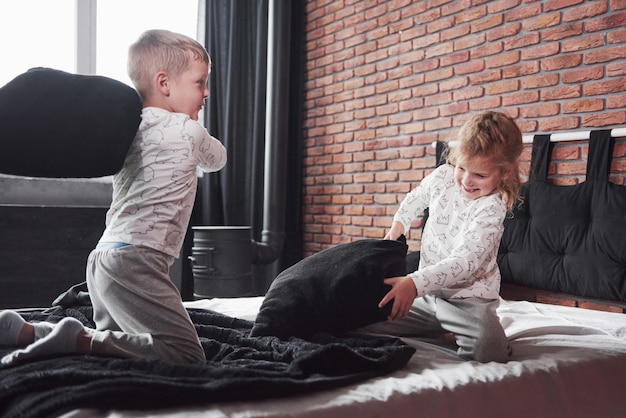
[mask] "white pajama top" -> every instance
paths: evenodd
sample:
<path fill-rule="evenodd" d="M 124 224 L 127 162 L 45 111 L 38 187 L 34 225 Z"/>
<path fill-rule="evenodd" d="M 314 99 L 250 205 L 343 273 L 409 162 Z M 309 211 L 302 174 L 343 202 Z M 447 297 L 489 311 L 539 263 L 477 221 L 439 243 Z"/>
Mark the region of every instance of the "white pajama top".
<path fill-rule="evenodd" d="M 415 284 L 419 296 L 431 294 L 446 298 L 478 297 L 495 300 L 499 297 L 500 283 L 500 273 L 497 261 L 497 253 L 504 228 L 503 223 L 507 210 L 504 200 L 499 193 L 481 197 L 473 200 L 464 199 L 454 180 L 454 167 L 445 163 L 423 179 L 419 185 L 406 195 L 394 217 L 394 221 L 403 223 L 405 233 L 409 230 L 412 222 L 418 218 L 424 209 L 429 208 L 429 216 L 423 231 L 421 243 L 419 269 L 409 274 Z"/>
<path fill-rule="evenodd" d="M 207 172 L 219 171 L 226 163 L 226 150 L 218 140 L 210 135 L 202 125 L 185 114 L 170 112 L 159 108 L 149 107 L 143 109 L 140 126 L 127 155 L 123 167 L 113 178 L 113 200 L 106 217 L 106 228 L 99 242 L 120 242 L 148 247 L 175 257 L 179 256 L 193 208 L 197 186 L 197 167 Z"/>

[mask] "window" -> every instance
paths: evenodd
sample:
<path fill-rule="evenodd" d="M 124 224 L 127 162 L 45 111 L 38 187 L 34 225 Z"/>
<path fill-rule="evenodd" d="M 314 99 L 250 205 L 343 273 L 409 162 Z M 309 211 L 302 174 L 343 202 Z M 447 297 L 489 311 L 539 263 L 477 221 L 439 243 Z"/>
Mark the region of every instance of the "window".
<path fill-rule="evenodd" d="M 0 51 L 2 63 L 0 67 L 0 87 L 32 67 L 48 67 L 73 73 L 96 74 L 110 77 L 132 85 L 126 73 L 127 51 L 129 46 L 144 30 L 156 28 L 172 30 L 196 38 L 198 23 L 198 0 L 1 0 L 0 5 Z M 96 179 L 55 179 L 23 178 L 0 174 L 7 187 L 0 197 L 0 204 L 35 205 L 94 206 L 109 205 L 111 196 L 110 187 L 94 187 L 93 182 L 110 183 L 110 178 Z"/>
<path fill-rule="evenodd" d="M 0 86 L 5 84 L 16 76 L 33 67 L 44 66 L 55 68 L 66 71 L 74 72 L 75 47 L 74 0 L 17 0 L 12 2 L 4 1 L 0 7 L 0 53 L 2 57 L 2 64 L 0 68 Z"/>
<path fill-rule="evenodd" d="M 130 84 L 126 71 L 127 50 L 129 45 L 145 30 L 155 28 L 168 29 L 197 38 L 197 24 L 198 0 L 16 0 L 2 2 L 0 6 L 0 31 L 2 62 L 0 69 L 0 86 L 32 67 L 44 66 L 70 72 L 93 73 L 110 77 Z"/>
<path fill-rule="evenodd" d="M 97 7 L 97 33 L 96 62 L 97 74 L 110 77 L 131 84 L 126 72 L 127 53 L 129 45 L 133 43 L 143 31 L 150 29 L 165 29 L 184 34 L 193 38 L 197 38 L 197 18 L 198 4 L 197 0 L 99 0 Z"/>

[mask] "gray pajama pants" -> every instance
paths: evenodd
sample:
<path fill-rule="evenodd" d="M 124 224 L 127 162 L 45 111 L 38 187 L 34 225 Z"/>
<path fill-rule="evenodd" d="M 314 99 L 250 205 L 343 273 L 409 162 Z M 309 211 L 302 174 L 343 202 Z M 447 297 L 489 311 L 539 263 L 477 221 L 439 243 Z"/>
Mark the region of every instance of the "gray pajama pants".
<path fill-rule="evenodd" d="M 457 343 L 459 356 L 482 362 L 494 361 L 499 362 L 505 362 L 509 360 L 512 352 L 510 345 L 498 318 L 496 310 L 499 305 L 499 300 L 475 298 L 444 299 L 439 297 L 427 295 L 415 300 L 407 317 L 393 321 L 385 321 L 371 325 L 359 330 L 371 333 L 393 335 L 400 337 L 440 335 L 447 332 L 453 333 Z"/>
<path fill-rule="evenodd" d="M 128 358 L 134 357 L 158 358 L 179 363 L 201 362 L 206 359 L 195 329 L 183 304 L 179 293 L 169 276 L 169 269 L 173 261 L 173 257 L 148 248 L 129 245 L 121 248 L 92 251 L 88 259 L 86 277 L 91 300 L 93 305 L 96 330 L 92 332 L 92 353 Z"/>

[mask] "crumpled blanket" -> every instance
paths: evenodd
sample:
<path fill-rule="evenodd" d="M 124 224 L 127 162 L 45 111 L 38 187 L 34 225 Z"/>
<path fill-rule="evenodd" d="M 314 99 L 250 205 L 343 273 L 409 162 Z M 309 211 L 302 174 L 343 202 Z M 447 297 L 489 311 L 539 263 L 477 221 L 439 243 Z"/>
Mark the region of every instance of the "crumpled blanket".
<path fill-rule="evenodd" d="M 123 359 L 90 355 L 72 355 L 44 358 L 23 364 L 0 367 L 0 415 L 5 418 L 55 416 L 77 408 L 92 408 L 138 410 L 204 405 L 214 402 L 254 400 L 287 396 L 336 387 L 387 374 L 403 367 L 416 350 L 395 338 L 338 337 L 327 334 L 318 334 L 307 340 L 295 338 L 284 340 L 273 337 L 249 337 L 253 322 L 222 315 L 216 312 L 189 309 L 189 313 L 196 327 L 207 358 L 206 363 L 186 365 L 151 359 Z M 75 317 L 87 326 L 93 327 L 91 305 L 86 304 L 72 307 L 61 306 L 20 313 L 28 320 L 57 322 L 65 316 Z M 11 348 L 0 348 L 0 355 L 10 352 Z"/>

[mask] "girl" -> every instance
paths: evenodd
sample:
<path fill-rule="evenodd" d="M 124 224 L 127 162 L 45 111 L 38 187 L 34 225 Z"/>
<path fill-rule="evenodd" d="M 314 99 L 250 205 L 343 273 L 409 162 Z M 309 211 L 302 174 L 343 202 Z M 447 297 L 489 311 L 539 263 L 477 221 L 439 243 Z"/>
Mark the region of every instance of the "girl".
<path fill-rule="evenodd" d="M 460 128 L 457 144 L 450 148 L 447 162 L 422 180 L 420 185 L 407 194 L 394 217 L 385 239 L 394 240 L 409 230 L 411 224 L 425 208 L 429 207 L 429 217 L 423 230 L 419 269 L 407 275 L 384 280 L 393 287 L 380 302 L 380 308 L 393 300 L 393 307 L 388 321 L 371 326 L 398 335 L 433 333 L 452 333 L 457 341 L 459 355 L 482 362 L 494 361 L 506 362 L 512 353 L 496 312 L 499 302 L 500 273 L 497 263 L 497 254 L 503 230 L 503 220 L 518 198 L 520 183 L 518 161 L 523 147 L 521 132 L 512 119 L 502 113 L 490 111 L 472 117 Z"/>

